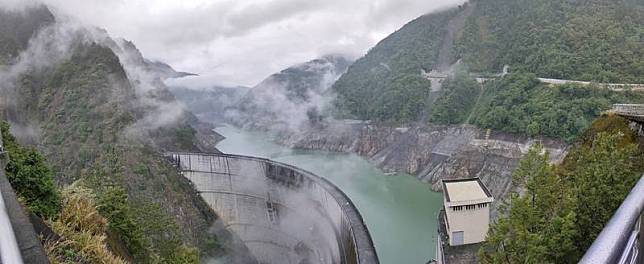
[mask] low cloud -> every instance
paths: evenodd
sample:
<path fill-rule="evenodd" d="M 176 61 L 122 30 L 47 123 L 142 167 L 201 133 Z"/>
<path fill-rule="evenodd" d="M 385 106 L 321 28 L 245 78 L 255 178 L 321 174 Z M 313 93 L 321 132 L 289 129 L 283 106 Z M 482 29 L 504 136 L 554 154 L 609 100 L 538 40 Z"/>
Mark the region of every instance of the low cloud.
<path fill-rule="evenodd" d="M 253 86 L 267 76 L 294 64 L 331 53 L 349 54 L 358 57 L 379 41 L 409 21 L 425 13 L 466 2 L 462 0 L 363 0 L 347 1 L 339 0 L 319 1 L 297 0 L 251 0 L 247 1 L 225 0 L 208 1 L 204 0 L 183 1 L 165 0 L 148 1 L 58 0 L 42 0 L 57 12 L 70 15 L 85 23 L 107 29 L 114 36 L 132 40 L 147 56 L 167 62 L 179 70 L 197 73 L 214 84 Z M 14 6 L 22 0 L 1 0 L 12 2 Z"/>

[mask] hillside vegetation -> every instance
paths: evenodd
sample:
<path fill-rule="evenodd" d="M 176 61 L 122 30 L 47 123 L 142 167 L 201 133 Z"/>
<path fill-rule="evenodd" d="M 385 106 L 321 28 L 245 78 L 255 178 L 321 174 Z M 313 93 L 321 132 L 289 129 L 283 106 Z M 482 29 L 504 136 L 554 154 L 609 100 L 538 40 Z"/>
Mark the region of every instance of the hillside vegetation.
<path fill-rule="evenodd" d="M 572 141 L 585 130 L 589 127 L 590 123 L 604 111 L 610 109 L 614 103 L 644 103 L 644 94 L 637 92 L 616 92 L 594 86 L 587 86 L 576 84 L 554 85 L 547 85 L 539 82 L 534 74 L 510 74 L 501 79 L 489 82 L 485 86 L 484 94 L 479 103 L 474 110 L 471 123 L 483 128 L 490 128 L 513 133 L 526 134 L 532 136 L 540 135 Z"/>
<path fill-rule="evenodd" d="M 642 1 L 613 0 L 581 0 L 577 1 L 543 0 L 477 0 L 474 12 L 470 17 L 461 33 L 456 39 L 455 52 L 473 71 L 486 72 L 500 72 L 503 65 L 509 65 L 512 71 L 530 72 L 540 77 L 618 83 L 644 83 L 644 5 Z"/>
<path fill-rule="evenodd" d="M 513 185 L 516 191 L 512 193 L 501 210 L 502 216 L 491 225 L 487 238 L 479 253 L 481 263 L 577 263 L 644 172 L 642 148 L 637 137 L 628 125 L 628 121 L 619 117 L 609 116 L 598 119 L 583 135 L 576 146 L 570 152 L 561 165 L 551 165 L 548 160 L 548 154 L 539 146 L 530 150 L 528 154 L 522 159 L 518 168 L 513 175 Z"/>
<path fill-rule="evenodd" d="M 421 77 L 421 70 L 430 71 L 437 59 L 439 50 L 446 31 L 445 27 L 450 19 L 456 14 L 458 10 L 452 10 L 423 16 L 412 21 L 376 45 L 363 57 L 350 66 L 348 70 L 333 86 L 334 91 L 338 93 L 336 104 L 342 116 L 362 119 L 391 120 L 407 122 L 416 120 L 423 114 L 430 91 L 430 82 Z"/>
<path fill-rule="evenodd" d="M 467 121 L 467 119 L 470 115 L 472 110 L 477 103 L 478 96 L 481 92 L 481 87 L 475 80 L 471 78 L 465 73 L 460 73 L 455 76 L 444 80 L 442 84 L 442 95 L 435 103 L 431 111 L 430 121 L 434 123 L 443 124 L 460 124 Z"/>
<path fill-rule="evenodd" d="M 188 151 L 197 149 L 196 131 L 190 125 L 195 117 L 183 113 L 170 125 L 155 127 L 142 121 L 157 111 L 151 104 L 141 104 L 140 98 L 159 104 L 172 106 L 174 98 L 160 85 L 145 94 L 138 93 L 135 86 L 139 82 L 128 79 L 123 63 L 115 53 L 115 43 L 106 42 L 82 41 L 70 45 L 69 56 L 59 61 L 52 61 L 45 67 L 23 71 L 14 82 L 2 86 L 1 100 L 11 104 L 0 104 L 2 116 L 16 125 L 16 131 L 24 132 L 15 137 L 38 147 L 16 151 L 7 168 L 7 175 L 14 178 L 12 185 L 25 200 L 30 210 L 43 218 L 58 221 L 59 215 L 69 204 L 60 199 L 58 188 L 80 181 L 91 193 L 92 203 L 107 222 L 108 238 L 104 241 L 113 249 L 122 249 L 117 255 L 137 263 L 188 263 L 198 261 L 200 255 L 209 255 L 221 253 L 217 236 L 209 231 L 217 217 L 184 177 L 159 154 L 164 150 Z M 50 22 L 36 23 L 52 16 L 29 16 L 32 12 L 27 10 L 15 19 L 17 24 L 46 26 Z M 0 69 L 4 75 L 18 57 L 8 49 L 1 55 L 7 58 Z M 0 36 L 5 41 L 22 41 L 18 47 L 28 47 L 27 39 L 12 39 L 10 32 Z M 3 128 L 4 141 L 15 138 L 6 135 L 9 128 Z M 39 28 L 34 26 L 31 33 L 23 33 L 32 37 Z M 18 30 L 21 26 L 11 27 L 3 25 L 6 30 Z M 145 133 L 146 125 L 152 127 Z M 70 224 L 63 220 L 62 226 Z M 24 131 L 37 131 L 32 134 Z"/>
<path fill-rule="evenodd" d="M 632 93 L 618 94 L 572 85 L 549 87 L 536 83 L 534 77 L 556 78 L 621 83 L 644 83 L 644 9 L 642 1 L 621 0 L 615 1 L 597 0 L 564 1 L 548 0 L 474 0 L 462 7 L 423 16 L 412 21 L 380 42 L 348 69 L 333 87 L 337 94 L 338 117 L 355 118 L 399 123 L 420 122 L 425 114 L 429 114 L 431 123 L 456 124 L 463 122 L 478 88 L 471 85 L 472 90 L 466 90 L 467 83 L 460 84 L 457 91 L 447 82 L 446 88 L 434 104 L 430 103 L 436 95 L 430 91 L 429 81 L 421 78 L 421 70 L 428 72 L 436 65 L 442 45 L 449 45 L 448 29 L 453 30 L 457 24 L 454 18 L 461 14 L 468 14 L 463 27 L 456 30 L 450 55 L 455 59 L 461 59 L 462 65 L 471 72 L 492 73 L 500 72 L 504 65 L 509 65 L 511 72 L 520 74 L 525 77 L 509 77 L 485 86 L 484 105 L 475 107 L 476 118 L 469 120 L 474 124 L 511 132 L 550 136 L 571 140 L 588 126 L 590 121 L 614 102 L 638 102 L 642 97 Z"/>

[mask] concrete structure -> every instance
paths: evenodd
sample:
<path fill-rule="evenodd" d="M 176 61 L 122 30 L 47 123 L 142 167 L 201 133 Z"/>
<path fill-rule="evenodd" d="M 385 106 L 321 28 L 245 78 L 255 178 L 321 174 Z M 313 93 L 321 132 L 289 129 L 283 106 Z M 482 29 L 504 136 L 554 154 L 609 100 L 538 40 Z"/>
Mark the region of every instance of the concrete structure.
<path fill-rule="evenodd" d="M 640 123 L 644 123 L 644 104 L 614 104 L 612 110 L 609 111 L 613 113 L 628 119 L 632 121 Z"/>
<path fill-rule="evenodd" d="M 449 239 L 449 246 L 455 246 L 478 243 L 484 241 L 489 227 L 490 209 L 493 198 L 489 191 L 477 177 L 472 179 L 442 180 L 443 190 L 446 229 Z"/>
<path fill-rule="evenodd" d="M 168 153 L 167 155 L 181 171 L 183 175 L 191 181 L 204 199 L 220 217 L 226 227 L 233 232 L 242 240 L 259 263 L 289 264 L 312 263 L 378 263 L 378 259 L 369 233 L 357 209 L 345 194 L 330 182 L 311 173 L 292 166 L 262 158 L 223 154 L 187 153 Z"/>

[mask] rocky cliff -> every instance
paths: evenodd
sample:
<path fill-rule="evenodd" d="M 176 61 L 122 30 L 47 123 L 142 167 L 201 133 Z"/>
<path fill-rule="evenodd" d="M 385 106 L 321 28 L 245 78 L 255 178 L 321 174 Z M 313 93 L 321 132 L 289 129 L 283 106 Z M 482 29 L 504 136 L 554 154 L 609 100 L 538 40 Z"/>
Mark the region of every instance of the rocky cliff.
<path fill-rule="evenodd" d="M 404 127 L 392 127 L 357 121 L 336 121 L 327 125 L 322 129 L 313 129 L 298 133 L 284 133 L 278 138 L 279 143 L 296 148 L 358 153 L 386 172 L 401 172 L 415 175 L 419 180 L 429 183 L 434 191 L 441 191 L 441 179 L 479 177 L 489 188 L 496 200 L 493 214 L 495 214 L 499 203 L 511 189 L 511 176 L 520 159 L 533 144 L 542 143 L 550 154 L 552 162 L 560 162 L 567 153 L 568 146 L 564 141 L 541 138 L 533 138 L 494 131 L 489 131 L 470 126 L 437 126 L 433 125 Z"/>

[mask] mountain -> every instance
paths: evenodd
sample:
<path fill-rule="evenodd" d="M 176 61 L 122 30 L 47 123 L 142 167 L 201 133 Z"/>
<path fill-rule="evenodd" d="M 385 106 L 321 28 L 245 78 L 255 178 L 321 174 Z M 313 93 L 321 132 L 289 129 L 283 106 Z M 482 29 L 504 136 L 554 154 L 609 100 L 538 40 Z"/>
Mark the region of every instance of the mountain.
<path fill-rule="evenodd" d="M 421 76 L 421 71 L 430 72 L 438 61 L 442 41 L 445 37 L 450 20 L 456 16 L 460 10 L 453 9 L 432 14 L 422 16 L 408 23 L 400 29 L 381 41 L 364 56 L 351 65 L 346 73 L 333 85 L 333 89 L 338 95 L 336 104 L 345 117 L 364 119 L 414 121 L 420 118 L 428 104 L 428 99 L 432 94 L 430 81 Z"/>
<path fill-rule="evenodd" d="M 54 18 L 47 8 L 41 6 L 41 7 L 32 8 L 21 12 L 9 11 L 0 9 L 0 34 L 2 37 L 0 40 L 0 64 L 7 64 L 17 57 L 20 51 L 26 49 L 29 40 L 37 30 L 44 26 L 53 22 Z"/>
<path fill-rule="evenodd" d="M 229 121 L 240 126 L 265 129 L 288 130 L 296 129 L 300 126 L 310 124 L 326 111 L 326 107 L 334 95 L 327 90 L 347 68 L 352 61 L 343 55 L 328 55 L 311 61 L 290 67 L 270 76 L 254 87 L 233 107 L 226 111 L 226 116 Z"/>
<path fill-rule="evenodd" d="M 456 39 L 453 52 L 460 58 L 474 71 L 499 72 L 504 65 L 509 65 L 513 71 L 529 72 L 541 77 L 619 83 L 644 83 L 644 32 L 644 5 L 643 1 L 574 0 L 561 1 L 543 0 L 532 1 L 526 0 L 484 0 L 472 2 L 477 5 Z"/>
<path fill-rule="evenodd" d="M 111 39 L 104 30 L 89 28 L 74 23 L 57 21 L 45 6 L 16 11 L 1 11 L 0 60 L 0 116 L 12 124 L 11 131 L 22 145 L 30 145 L 43 154 L 53 173 L 56 184 L 61 187 L 80 184 L 90 189 L 97 201 L 113 200 L 115 191 L 122 190 L 124 194 L 117 196 L 122 205 L 113 211 L 98 207 L 108 222 L 110 235 L 105 243 L 121 257 L 143 263 L 158 261 L 173 262 L 179 259 L 198 261 L 200 255 L 220 254 L 231 235 L 216 223 L 217 217 L 192 186 L 162 155 L 164 151 L 190 151 L 211 150 L 218 136 L 178 103 L 161 80 L 176 74 L 160 64 L 147 61 L 131 43 Z M 17 189 L 18 195 L 30 191 Z"/>
<path fill-rule="evenodd" d="M 587 128 L 590 122 L 613 103 L 644 102 L 642 97 L 630 92 L 606 91 L 601 85 L 543 84 L 537 78 L 555 78 L 596 82 L 627 83 L 644 83 L 644 34 L 644 6 L 640 1 L 575 0 L 565 1 L 543 0 L 532 1 L 476 0 L 455 8 L 422 16 L 410 22 L 380 42 L 348 69 L 332 87 L 337 96 L 338 117 L 399 123 L 430 122 L 441 124 L 472 123 L 484 128 L 493 128 L 511 132 L 564 138 L 570 140 Z M 576 103 L 573 111 L 558 109 L 562 96 L 571 96 L 584 103 Z M 512 87 L 522 87 L 521 104 L 504 101 Z M 545 109 L 542 116 L 531 117 L 535 105 L 556 105 Z M 494 77 L 477 86 L 473 77 Z M 552 131 L 546 129 L 552 122 L 562 124 Z M 504 68 L 509 69 L 512 76 L 499 74 Z M 526 119 L 519 123 L 506 120 L 513 118 Z M 455 70 L 471 74 L 454 74 Z M 493 111 L 489 118 L 482 116 Z M 584 117 L 580 122 L 576 120 L 578 116 Z M 464 109 L 453 110 L 458 105 Z"/>
<path fill-rule="evenodd" d="M 133 42 L 123 39 L 118 39 L 114 41 L 116 41 L 120 49 L 127 54 L 127 56 L 131 62 L 131 63 L 135 63 L 138 67 L 143 68 L 149 73 L 156 77 L 161 79 L 178 78 L 189 76 L 195 76 L 196 74 L 184 72 L 179 72 L 166 63 L 159 61 L 151 60 L 144 58 L 142 54 L 136 47 Z"/>
<path fill-rule="evenodd" d="M 227 108 L 234 107 L 251 88 L 241 86 L 233 87 L 215 86 L 208 88 L 195 90 L 195 89 L 184 87 L 171 86 L 170 90 L 175 96 L 181 102 L 193 113 L 201 120 L 213 123 L 222 123 L 225 119 L 225 112 Z"/>

